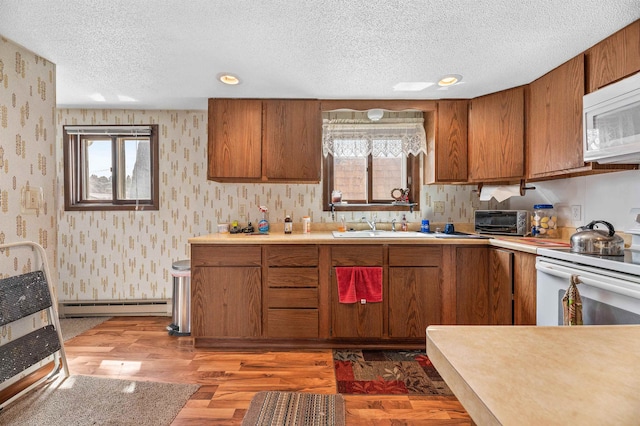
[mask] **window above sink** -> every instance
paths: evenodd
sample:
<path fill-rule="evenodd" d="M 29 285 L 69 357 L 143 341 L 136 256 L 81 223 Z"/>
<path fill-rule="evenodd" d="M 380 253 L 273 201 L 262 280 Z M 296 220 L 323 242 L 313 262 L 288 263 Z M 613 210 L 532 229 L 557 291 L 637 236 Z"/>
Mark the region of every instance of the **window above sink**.
<path fill-rule="evenodd" d="M 324 159 L 323 170 L 324 198 L 323 207 L 325 211 L 345 210 L 354 211 L 377 210 L 411 210 L 418 205 L 420 190 L 420 156 L 426 153 L 426 137 L 424 125 L 423 112 L 415 110 L 399 111 L 378 110 L 384 112 L 383 117 L 374 121 L 368 118 L 367 111 L 341 110 L 323 112 L 323 153 Z"/>

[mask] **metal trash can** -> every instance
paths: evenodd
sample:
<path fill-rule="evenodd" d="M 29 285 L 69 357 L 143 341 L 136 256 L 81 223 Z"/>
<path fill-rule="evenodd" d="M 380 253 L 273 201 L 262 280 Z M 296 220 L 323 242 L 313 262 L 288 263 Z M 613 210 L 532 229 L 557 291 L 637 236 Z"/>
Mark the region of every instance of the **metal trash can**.
<path fill-rule="evenodd" d="M 190 259 L 176 261 L 172 265 L 171 274 L 173 278 L 172 315 L 172 323 L 167 328 L 169 335 L 178 336 L 189 336 L 191 323 L 190 309 L 191 305 L 191 294 Z"/>

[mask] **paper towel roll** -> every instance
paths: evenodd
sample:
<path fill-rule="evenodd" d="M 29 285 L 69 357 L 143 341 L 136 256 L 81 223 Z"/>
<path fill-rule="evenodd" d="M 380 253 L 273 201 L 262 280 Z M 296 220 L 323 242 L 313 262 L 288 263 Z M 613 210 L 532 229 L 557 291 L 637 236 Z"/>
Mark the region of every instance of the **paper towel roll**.
<path fill-rule="evenodd" d="M 495 185 L 484 185 L 481 190 L 480 197 L 480 201 L 489 201 L 493 196 L 499 203 L 513 196 L 520 196 L 520 185 L 497 186 Z"/>

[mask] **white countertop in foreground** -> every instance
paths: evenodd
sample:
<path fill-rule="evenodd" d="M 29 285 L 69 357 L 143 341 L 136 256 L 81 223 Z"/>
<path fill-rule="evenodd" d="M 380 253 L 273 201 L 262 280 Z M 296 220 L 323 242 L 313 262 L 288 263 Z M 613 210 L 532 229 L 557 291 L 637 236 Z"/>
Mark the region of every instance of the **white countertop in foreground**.
<path fill-rule="evenodd" d="M 443 378 L 478 425 L 640 425 L 640 325 L 620 325 L 616 326 L 551 327 L 522 326 L 431 326 L 427 328 L 427 355 Z"/>

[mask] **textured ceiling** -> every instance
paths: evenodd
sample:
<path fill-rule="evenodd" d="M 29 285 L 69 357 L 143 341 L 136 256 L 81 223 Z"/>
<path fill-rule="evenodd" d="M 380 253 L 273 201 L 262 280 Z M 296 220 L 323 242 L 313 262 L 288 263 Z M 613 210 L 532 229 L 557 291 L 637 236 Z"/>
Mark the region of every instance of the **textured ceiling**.
<path fill-rule="evenodd" d="M 0 35 L 57 64 L 57 103 L 61 107 L 160 109 L 206 109 L 208 97 L 435 99 L 440 98 L 469 98 L 528 83 L 640 17 L 640 0 L 430 0 L 412 1 L 390 0 L 339 0 L 309 1 L 293 0 L 235 1 L 201 0 L 179 1 L 141 0 L 0 0 Z M 418 92 L 397 92 L 392 87 L 400 82 L 434 82 L 447 73 L 463 74 L 463 82 L 444 91 L 433 86 Z M 242 84 L 232 87 L 224 86 L 215 79 L 222 71 L 237 74 Z M 98 93 L 106 100 L 98 102 L 91 97 Z"/>

